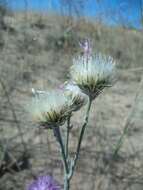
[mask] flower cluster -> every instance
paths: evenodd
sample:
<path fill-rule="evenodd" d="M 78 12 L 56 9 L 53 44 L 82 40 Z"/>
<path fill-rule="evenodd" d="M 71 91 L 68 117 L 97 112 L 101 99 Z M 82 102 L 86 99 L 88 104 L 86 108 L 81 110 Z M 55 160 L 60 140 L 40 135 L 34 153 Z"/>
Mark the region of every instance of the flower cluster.
<path fill-rule="evenodd" d="M 66 82 L 62 89 L 57 91 L 57 90 L 51 92 L 39 91 L 32 90 L 35 96 L 30 106 L 30 110 L 32 114 L 34 119 L 42 125 L 50 127 L 51 126 L 58 126 L 63 125 L 66 120 L 68 115 L 73 111 L 77 111 L 84 105 L 87 103 L 87 96 L 92 100 L 100 94 L 104 88 L 112 85 L 115 71 L 115 62 L 112 57 L 103 55 L 102 54 L 92 55 L 92 50 L 90 45 L 89 40 L 84 40 L 86 41 L 80 44 L 84 51 L 83 55 L 77 57 L 73 59 L 73 64 L 70 69 L 70 74 L 71 78 L 69 82 Z"/>
<path fill-rule="evenodd" d="M 60 146 L 65 170 L 65 180 L 64 189 L 69 190 L 69 183 L 74 171 L 75 167 L 78 157 L 84 132 L 86 127 L 88 123 L 89 113 L 91 106 L 92 101 L 102 92 L 105 87 L 110 87 L 113 83 L 115 75 L 115 62 L 112 57 L 99 54 L 93 55 L 89 40 L 85 40 L 85 42 L 79 44 L 83 50 L 83 54 L 73 59 L 73 64 L 70 69 L 70 80 L 64 83 L 61 88 L 51 91 L 39 91 L 32 89 L 32 92 L 34 96 L 31 103 L 28 108 L 32 115 L 34 120 L 42 126 L 48 129 L 53 129 L 54 134 Z M 83 124 L 79 138 L 79 141 L 77 146 L 77 150 L 75 154 L 75 159 L 70 158 L 70 154 L 68 153 L 69 143 L 69 133 L 72 128 L 70 124 L 72 113 L 80 109 L 88 102 L 86 115 L 84 124 Z M 54 181 L 52 177 L 48 176 L 41 176 L 29 186 L 27 190 L 60 190 L 59 185 Z M 67 126 L 65 142 L 63 140 L 61 133 L 60 128 L 67 120 Z M 69 160 L 72 160 L 72 167 L 68 165 L 70 164 Z M 71 175 L 69 178 L 69 174 Z"/>
<path fill-rule="evenodd" d="M 57 182 L 50 176 L 40 176 L 35 180 L 28 186 L 27 190 L 61 190 L 61 189 Z"/>

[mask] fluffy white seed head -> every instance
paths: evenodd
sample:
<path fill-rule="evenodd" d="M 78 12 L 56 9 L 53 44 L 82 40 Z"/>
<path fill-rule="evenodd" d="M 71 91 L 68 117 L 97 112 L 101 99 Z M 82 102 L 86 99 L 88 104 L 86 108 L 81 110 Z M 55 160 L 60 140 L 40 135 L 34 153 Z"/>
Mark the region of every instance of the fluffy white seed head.
<path fill-rule="evenodd" d="M 36 96 L 34 97 L 33 98 L 31 103 L 28 107 L 31 114 L 34 120 L 40 124 L 47 127 L 55 126 L 59 126 L 63 124 L 67 118 L 68 114 L 69 114 L 70 110 L 67 99 L 61 91 L 55 90 L 56 91 L 46 92 L 39 93 L 39 91 L 36 92 Z"/>
<path fill-rule="evenodd" d="M 73 60 L 73 64 L 70 71 L 71 77 L 73 81 L 77 84 L 82 91 L 93 99 L 98 95 L 103 88 L 108 86 L 112 85 L 113 80 L 115 71 L 115 62 L 112 57 L 103 55 L 101 54 L 97 54 L 99 55 L 87 57 L 89 58 L 88 59 L 84 56 L 80 56 L 77 58 Z"/>
<path fill-rule="evenodd" d="M 68 100 L 72 111 L 76 111 L 78 110 L 87 103 L 88 99 L 87 95 L 84 94 L 77 85 L 71 82 L 67 82 L 69 83 L 65 83 L 64 89 L 65 89 L 64 93 Z"/>

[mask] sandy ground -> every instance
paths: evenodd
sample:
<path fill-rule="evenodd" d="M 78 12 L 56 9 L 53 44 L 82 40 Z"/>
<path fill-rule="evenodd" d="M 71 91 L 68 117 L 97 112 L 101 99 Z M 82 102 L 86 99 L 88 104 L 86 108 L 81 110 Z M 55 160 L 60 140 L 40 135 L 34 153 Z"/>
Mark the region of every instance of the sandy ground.
<path fill-rule="evenodd" d="M 60 153 L 56 142 L 51 131 L 39 130 L 37 126 L 33 124 L 29 115 L 24 108 L 27 103 L 31 98 L 31 88 L 42 89 L 52 88 L 59 85 L 64 82 L 67 77 L 68 70 L 71 64 L 71 56 L 50 50 L 51 51 L 44 50 L 39 53 L 24 52 L 17 48 L 17 44 L 12 42 L 15 37 L 6 35 L 6 39 L 11 41 L 11 43 L 6 43 L 6 45 L 0 54 L 0 77 L 1 81 L 0 90 L 0 141 L 6 153 L 1 152 L 0 157 L 5 156 L 5 163 L 1 163 L 7 168 L 1 168 L 0 190 L 23 190 L 33 177 L 42 174 L 51 174 L 63 185 L 63 172 L 62 163 L 60 160 Z M 83 143 L 82 148 L 75 175 L 71 183 L 71 190 L 142 190 L 143 178 L 143 161 L 142 157 L 143 141 L 143 93 L 142 70 L 140 69 L 135 71 L 129 68 L 127 69 L 119 70 L 117 83 L 111 88 L 105 90 L 93 103 L 91 110 L 89 122 Z M 72 155 L 75 149 L 80 128 L 83 121 L 86 105 L 83 110 L 73 115 L 72 122 L 74 126 L 72 131 L 70 149 Z M 122 133 L 125 126 L 129 127 L 118 155 L 115 160 L 112 157 L 115 147 Z M 28 161 L 26 156 L 22 154 L 28 152 Z M 21 41 L 17 42 L 20 46 Z M 61 127 L 64 131 L 65 126 Z M 21 141 L 21 134 L 23 139 Z M 19 167 L 15 164 L 18 163 Z"/>
<path fill-rule="evenodd" d="M 76 173 L 72 181 L 72 190 L 103 189 L 127 189 L 138 190 L 142 189 L 142 181 L 143 183 L 142 174 L 142 166 L 143 162 L 142 157 L 142 149 L 143 145 L 142 141 L 143 135 L 142 131 L 143 117 L 142 94 L 143 92 L 140 80 L 135 77 L 136 73 L 133 72 L 129 77 L 127 73 L 119 77 L 118 82 L 111 88 L 104 91 L 95 101 L 92 106 L 89 123 L 84 140 L 82 145 L 82 149 Z M 39 131 L 37 127 L 32 124 L 29 115 L 23 111 L 23 105 L 31 97 L 23 92 L 30 92 L 30 87 L 19 89 L 22 91 L 14 90 L 10 97 L 10 100 L 16 110 L 16 114 L 20 124 L 20 126 L 24 134 L 24 141 L 30 155 L 30 161 L 31 169 L 27 168 L 19 172 L 14 171 L 8 172 L 1 178 L 1 189 L 25 189 L 23 184 L 27 184 L 32 177 L 31 173 L 37 175 L 45 173 L 49 173 L 56 176 L 56 178 L 60 180 L 62 185 L 62 165 L 60 161 L 59 152 L 57 148 L 58 146 L 51 131 Z M 1 138 L 6 142 L 13 161 L 23 153 L 23 146 L 20 142 L 20 137 L 12 113 L 7 102 L 7 97 L 4 97 L 5 106 L 2 110 L 3 114 L 0 122 L 1 130 Z M 85 107 L 82 112 L 79 112 L 73 116 L 73 121 L 74 127 L 71 136 L 71 145 L 70 149 L 72 153 L 74 152 L 76 145 L 80 127 L 84 116 Z M 122 147 L 116 160 L 112 160 L 112 154 L 114 150 L 114 147 L 122 133 L 128 117 L 130 114 L 129 128 L 124 140 Z M 135 101 L 136 94 L 138 94 L 136 102 Z M 57 76 L 60 74 L 57 71 Z M 131 115 L 132 111 L 135 114 Z"/>

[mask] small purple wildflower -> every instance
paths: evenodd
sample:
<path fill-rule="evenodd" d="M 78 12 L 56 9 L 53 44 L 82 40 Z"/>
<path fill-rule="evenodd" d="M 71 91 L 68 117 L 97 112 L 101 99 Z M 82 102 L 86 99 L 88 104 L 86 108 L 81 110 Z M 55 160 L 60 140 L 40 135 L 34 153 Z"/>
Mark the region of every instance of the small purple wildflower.
<path fill-rule="evenodd" d="M 63 92 L 64 91 L 64 87 L 65 85 L 64 84 L 60 84 L 58 87 L 58 89 L 62 91 Z"/>
<path fill-rule="evenodd" d="M 86 58 L 88 59 L 92 52 L 91 44 L 89 39 L 85 39 L 84 41 L 79 43 L 80 47 L 83 49 L 83 53 Z"/>
<path fill-rule="evenodd" d="M 50 176 L 40 176 L 35 180 L 28 186 L 27 190 L 61 190 L 61 189 L 57 182 Z"/>

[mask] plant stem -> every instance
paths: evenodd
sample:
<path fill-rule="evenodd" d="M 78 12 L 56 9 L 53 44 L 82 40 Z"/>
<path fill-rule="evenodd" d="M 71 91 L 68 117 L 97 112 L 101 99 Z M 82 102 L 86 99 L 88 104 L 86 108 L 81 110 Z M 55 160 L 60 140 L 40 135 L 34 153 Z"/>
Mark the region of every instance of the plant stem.
<path fill-rule="evenodd" d="M 140 93 L 141 89 L 142 91 L 143 81 L 143 76 L 140 81 L 140 83 L 137 91 L 135 95 L 135 98 L 133 103 L 132 108 L 125 122 L 123 132 L 121 136 L 116 145 L 115 149 L 113 153 L 113 158 L 117 158 L 116 157 L 123 143 L 123 140 L 128 131 L 129 125 L 132 118 L 135 112 L 137 104 L 138 104 L 138 97 Z"/>
<path fill-rule="evenodd" d="M 117 158 L 115 157 L 117 156 L 120 149 L 123 143 L 124 136 L 125 136 L 128 130 L 128 126 L 125 126 L 125 127 L 122 134 L 119 139 L 116 145 L 115 149 L 113 153 L 113 158 Z"/>
<path fill-rule="evenodd" d="M 57 140 L 59 143 L 61 150 L 63 160 L 64 168 L 67 175 L 69 172 L 68 164 L 66 158 L 64 147 L 64 146 L 61 134 L 60 129 L 60 127 L 55 126 L 54 128 L 53 126 L 54 132 L 55 137 L 56 135 Z"/>
<path fill-rule="evenodd" d="M 70 170 L 69 179 L 71 179 L 73 175 L 76 165 L 79 155 L 81 147 L 81 145 L 83 138 L 86 127 L 88 123 L 90 108 L 91 108 L 92 100 L 90 97 L 89 99 L 86 113 L 85 121 L 82 127 L 80 134 L 78 143 L 76 152 L 74 160 L 72 161 Z"/>
<path fill-rule="evenodd" d="M 67 127 L 66 136 L 65 147 L 65 151 L 66 159 L 68 159 L 68 155 L 69 153 L 68 149 L 69 145 L 69 140 L 70 128 L 70 124 L 71 114 L 70 114 L 67 120 Z"/>
<path fill-rule="evenodd" d="M 69 190 L 70 188 L 70 181 L 67 176 L 66 174 L 64 181 L 64 190 Z"/>

